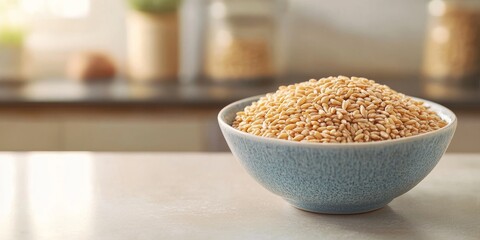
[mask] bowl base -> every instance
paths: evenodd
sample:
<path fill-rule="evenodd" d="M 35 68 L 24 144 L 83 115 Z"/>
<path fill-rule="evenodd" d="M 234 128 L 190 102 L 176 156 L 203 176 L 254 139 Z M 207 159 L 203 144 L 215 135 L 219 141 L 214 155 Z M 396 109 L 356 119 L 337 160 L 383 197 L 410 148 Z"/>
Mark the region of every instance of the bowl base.
<path fill-rule="evenodd" d="M 328 214 L 344 214 L 342 215 L 351 214 L 358 214 L 365 213 L 377 210 L 382 208 L 386 206 L 391 200 L 379 203 L 374 203 L 362 205 L 344 206 L 328 206 L 320 204 L 313 203 L 307 202 L 302 202 L 287 200 L 292 206 L 296 208 L 301 210 L 315 213 Z"/>

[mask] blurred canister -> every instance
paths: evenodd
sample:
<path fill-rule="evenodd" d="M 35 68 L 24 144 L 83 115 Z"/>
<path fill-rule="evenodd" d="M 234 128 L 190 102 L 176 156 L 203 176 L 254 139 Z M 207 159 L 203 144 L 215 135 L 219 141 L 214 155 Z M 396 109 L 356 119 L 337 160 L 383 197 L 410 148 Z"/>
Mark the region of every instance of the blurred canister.
<path fill-rule="evenodd" d="M 136 81 L 172 80 L 178 78 L 179 52 L 179 36 L 178 9 L 179 0 L 130 0 L 131 11 L 129 13 L 127 19 L 127 53 L 128 57 L 127 61 L 129 77 Z"/>
<path fill-rule="evenodd" d="M 284 1 L 276 0 L 209 0 L 208 17 L 207 21 L 208 27 L 206 39 L 206 48 L 204 66 L 204 73 L 207 79 L 216 82 L 253 82 L 271 80 L 275 78 L 277 71 L 277 49 L 279 22 L 280 24 L 279 15 L 284 9 Z"/>
<path fill-rule="evenodd" d="M 480 77 L 480 1 L 466 0 L 431 0 L 428 5 L 429 19 L 423 65 L 423 73 L 425 78 L 429 80 L 438 81 L 450 84 L 467 85 L 477 84 Z"/>
<path fill-rule="evenodd" d="M 15 45 L 3 44 L 0 39 L 0 81 L 13 81 L 22 80 L 24 77 L 24 57 L 23 46 L 19 45 Z"/>

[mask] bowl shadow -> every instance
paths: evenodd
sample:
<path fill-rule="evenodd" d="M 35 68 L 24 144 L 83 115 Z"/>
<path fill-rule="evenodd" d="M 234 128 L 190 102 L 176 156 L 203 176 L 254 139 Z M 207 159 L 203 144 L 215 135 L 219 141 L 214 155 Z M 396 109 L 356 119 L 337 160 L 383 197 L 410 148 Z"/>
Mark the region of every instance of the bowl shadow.
<path fill-rule="evenodd" d="M 480 228 L 478 228 L 480 221 L 480 198 L 471 197 L 467 192 L 462 196 L 436 192 L 413 191 L 417 194 L 407 194 L 397 198 L 388 205 L 380 209 L 364 213 L 349 215 L 341 215 L 321 214 L 304 211 L 293 207 L 286 204 L 285 210 L 287 214 L 295 216 L 298 222 L 303 222 L 302 225 L 311 224 L 309 228 L 315 227 L 322 232 L 333 229 L 337 230 L 336 233 L 347 236 L 353 236 L 357 239 L 370 239 L 374 238 L 391 239 L 438 239 L 439 237 L 445 239 L 480 239 Z M 304 221 L 298 221 L 300 219 L 304 219 Z"/>
<path fill-rule="evenodd" d="M 326 230 L 330 230 L 335 229 L 336 232 L 346 236 L 355 236 L 355 238 L 360 238 L 362 237 L 368 239 L 374 238 L 403 239 L 420 239 L 424 238 L 418 228 L 406 218 L 394 210 L 389 206 L 385 206 L 385 207 L 372 211 L 364 213 L 349 215 L 343 215 L 321 214 L 299 210 L 293 207 L 288 211 L 295 211 L 294 213 L 290 213 L 306 220 L 311 223 L 315 223 L 319 229 Z"/>

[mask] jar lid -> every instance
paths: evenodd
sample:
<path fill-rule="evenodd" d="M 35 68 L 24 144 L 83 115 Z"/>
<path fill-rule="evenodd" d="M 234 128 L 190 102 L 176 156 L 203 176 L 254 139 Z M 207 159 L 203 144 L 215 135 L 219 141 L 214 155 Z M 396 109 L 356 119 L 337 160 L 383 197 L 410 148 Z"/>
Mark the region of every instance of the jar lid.
<path fill-rule="evenodd" d="M 209 9 L 212 17 L 217 18 L 222 18 L 236 16 L 262 17 L 267 17 L 275 15 L 276 12 L 280 10 L 280 4 L 285 1 L 273 0 L 211 0 Z"/>

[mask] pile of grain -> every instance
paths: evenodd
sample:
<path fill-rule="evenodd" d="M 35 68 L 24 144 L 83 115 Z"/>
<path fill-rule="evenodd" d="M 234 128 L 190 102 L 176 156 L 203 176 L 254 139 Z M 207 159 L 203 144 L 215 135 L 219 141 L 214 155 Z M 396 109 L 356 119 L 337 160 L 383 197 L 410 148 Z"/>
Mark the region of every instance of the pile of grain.
<path fill-rule="evenodd" d="M 421 102 L 397 92 L 384 85 L 378 84 L 371 80 L 363 78 L 338 76 L 312 80 L 287 86 L 282 86 L 274 93 L 270 93 L 245 108 L 244 111 L 238 112 L 233 124 L 236 129 L 259 136 L 296 141 L 304 141 L 324 143 L 368 142 L 402 138 L 429 132 L 443 127 L 448 124 Z"/>

